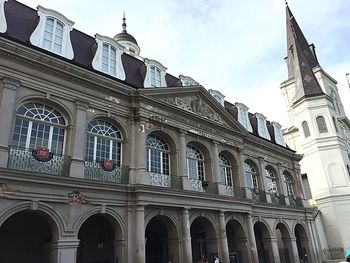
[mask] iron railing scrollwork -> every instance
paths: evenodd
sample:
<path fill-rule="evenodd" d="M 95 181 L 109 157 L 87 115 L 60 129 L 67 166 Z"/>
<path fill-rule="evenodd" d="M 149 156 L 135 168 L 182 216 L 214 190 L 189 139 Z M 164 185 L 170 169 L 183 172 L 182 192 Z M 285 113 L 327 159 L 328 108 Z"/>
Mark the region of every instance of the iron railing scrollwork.
<path fill-rule="evenodd" d="M 129 167 L 124 165 L 117 167 L 113 170 L 109 171 L 102 169 L 101 164 L 97 162 L 90 162 L 86 161 L 84 165 L 84 178 L 88 180 L 107 182 L 122 184 L 128 184 L 129 182 Z"/>

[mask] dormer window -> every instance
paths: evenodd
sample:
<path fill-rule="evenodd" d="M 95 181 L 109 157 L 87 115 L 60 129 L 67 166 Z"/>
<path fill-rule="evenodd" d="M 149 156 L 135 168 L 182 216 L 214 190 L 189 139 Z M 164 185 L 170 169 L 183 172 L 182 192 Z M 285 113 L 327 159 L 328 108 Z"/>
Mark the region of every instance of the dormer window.
<path fill-rule="evenodd" d="M 277 122 L 273 122 L 271 123 L 274 129 L 275 141 L 278 144 L 284 146 L 286 146 L 286 144 L 283 138 L 282 133 L 282 129 L 281 131 L 282 126 L 278 123 Z"/>
<path fill-rule="evenodd" d="M 7 25 L 5 13 L 4 8 L 5 2 L 7 2 L 7 0 L 0 0 L 0 33 L 5 33 L 7 30 Z"/>
<path fill-rule="evenodd" d="M 238 111 L 238 119 L 239 123 L 243 125 L 249 132 L 253 132 L 252 127 L 249 120 L 248 111 L 249 108 L 245 105 L 242 103 L 236 103 L 235 106 L 237 107 Z"/>
<path fill-rule="evenodd" d="M 181 85 L 185 87 L 194 86 L 199 85 L 199 83 L 194 80 L 190 77 L 181 75 L 179 75 L 179 78 L 181 82 Z"/>
<path fill-rule="evenodd" d="M 108 37 L 96 34 L 95 39 L 97 44 L 97 48 L 92 64 L 93 68 L 120 79 L 123 80 L 126 78 L 121 58 L 123 47 L 114 40 Z"/>
<path fill-rule="evenodd" d="M 166 68 L 160 63 L 154 60 L 150 60 L 146 58 L 144 60 L 146 68 L 146 74 L 144 82 L 144 87 L 165 87 L 167 86 L 165 78 L 166 72 Z"/>
<path fill-rule="evenodd" d="M 211 95 L 223 106 L 224 106 L 225 96 L 223 94 L 216 90 L 208 89 L 210 90 L 208 90 Z"/>
<path fill-rule="evenodd" d="M 73 59 L 74 55 L 70 37 L 70 32 L 72 31 L 74 23 L 58 12 L 38 6 L 39 23 L 30 38 L 30 42 L 34 45 L 45 49 L 69 59 Z"/>
<path fill-rule="evenodd" d="M 267 128 L 266 122 L 266 118 L 263 114 L 259 113 L 255 113 L 256 119 L 257 117 L 258 128 L 258 132 L 259 136 L 260 136 L 266 139 L 271 140 L 271 138 Z"/>

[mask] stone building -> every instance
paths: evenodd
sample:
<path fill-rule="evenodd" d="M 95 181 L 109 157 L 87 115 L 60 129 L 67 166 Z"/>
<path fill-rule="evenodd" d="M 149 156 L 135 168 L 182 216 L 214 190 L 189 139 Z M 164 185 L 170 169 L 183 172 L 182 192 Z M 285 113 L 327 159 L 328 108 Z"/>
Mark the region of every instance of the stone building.
<path fill-rule="evenodd" d="M 268 121 L 261 113 L 251 114 L 243 103 L 228 103 L 219 91 L 207 90 L 191 78 L 185 76 L 173 77 L 159 61 L 141 57 L 137 40 L 127 32 L 124 17 L 122 32 L 112 38 L 96 34 L 93 38 L 75 29 L 73 22 L 60 13 L 40 6 L 34 10 L 14 0 L 0 0 L 0 262 L 57 262 L 62 263 L 81 262 L 180 263 L 197 262 L 203 255 L 211 260 L 216 254 L 225 262 L 298 262 L 307 255 L 309 262 L 319 262 L 317 251 L 318 241 L 313 219 L 315 211 L 309 208 L 302 198 L 299 162 L 301 157 L 284 144 L 280 124 Z"/>
<path fill-rule="evenodd" d="M 295 18 L 287 6 L 287 41 L 288 55 L 286 59 L 288 70 L 288 80 L 281 84 L 281 89 L 284 96 L 291 126 L 283 132 L 289 146 L 303 156 L 300 165 L 306 196 L 315 200 L 320 211 L 320 229 L 324 228 L 325 238 L 322 238 L 322 248 L 327 258 L 343 258 L 344 254 L 340 248 L 350 248 L 350 220 L 348 214 L 350 207 L 350 122 L 346 115 L 338 92 L 337 81 L 324 71 L 318 61 L 313 44 L 309 45 Z"/>

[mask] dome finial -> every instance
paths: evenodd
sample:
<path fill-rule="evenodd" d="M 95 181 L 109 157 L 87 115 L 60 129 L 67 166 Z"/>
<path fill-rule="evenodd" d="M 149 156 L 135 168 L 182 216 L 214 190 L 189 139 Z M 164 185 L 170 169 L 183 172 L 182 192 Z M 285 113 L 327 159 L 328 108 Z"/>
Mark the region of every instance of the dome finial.
<path fill-rule="evenodd" d="M 123 21 L 122 26 L 123 30 L 122 31 L 123 33 L 127 33 L 126 28 L 127 25 L 126 24 L 125 11 L 123 11 L 123 20 L 122 18 Z"/>

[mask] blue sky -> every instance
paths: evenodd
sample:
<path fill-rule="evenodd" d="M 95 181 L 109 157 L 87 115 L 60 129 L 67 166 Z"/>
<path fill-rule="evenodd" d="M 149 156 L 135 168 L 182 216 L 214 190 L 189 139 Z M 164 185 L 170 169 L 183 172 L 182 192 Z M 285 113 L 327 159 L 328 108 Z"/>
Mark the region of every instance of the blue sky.
<path fill-rule="evenodd" d="M 93 36 L 96 33 L 112 37 L 121 31 L 122 15 L 125 9 L 128 32 L 136 38 L 141 49 L 141 56 L 157 60 L 168 68 L 167 72 L 176 76 L 181 74 L 191 77 L 208 89 L 215 89 L 226 95 L 226 99 L 231 102 L 242 102 L 247 105 L 252 113 L 261 112 L 271 121 L 278 121 L 285 127 L 289 125 L 282 95 L 278 85 L 288 77 L 284 58 L 286 54 L 285 7 L 284 0 L 151 0 L 101 0 L 97 1 L 85 0 L 18 0 L 34 8 L 40 5 L 60 12 L 75 23 L 74 28 Z M 308 41 L 315 44 L 318 58 L 322 67 L 339 82 L 338 88 L 348 115 L 350 114 L 350 91 L 346 82 L 345 73 L 350 71 L 350 0 L 290 0 L 289 5 Z"/>

